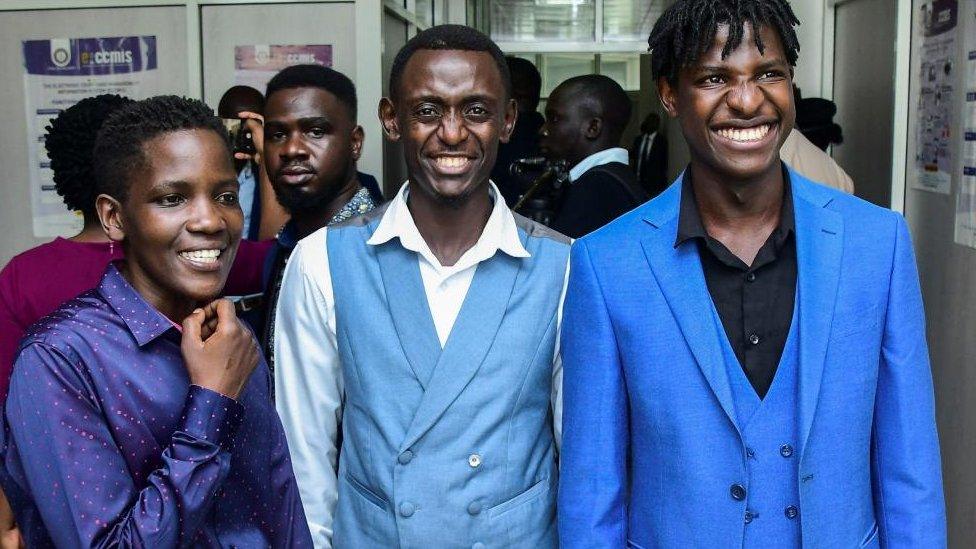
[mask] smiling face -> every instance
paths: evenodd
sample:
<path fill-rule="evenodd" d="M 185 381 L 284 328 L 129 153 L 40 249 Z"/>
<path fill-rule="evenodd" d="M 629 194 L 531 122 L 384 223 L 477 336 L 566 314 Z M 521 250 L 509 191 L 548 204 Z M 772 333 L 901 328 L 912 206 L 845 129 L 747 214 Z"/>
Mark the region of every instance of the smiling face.
<path fill-rule="evenodd" d="M 198 304 L 215 299 L 222 290 L 235 256 L 243 225 L 243 214 L 238 202 L 238 185 L 229 150 L 224 139 L 212 130 L 198 129 L 165 133 L 143 144 L 143 162 L 128 174 L 128 194 L 123 202 L 112 201 L 103 195 L 99 198 L 99 208 L 103 223 L 113 238 L 123 240 L 126 254 L 125 275 L 134 288 L 152 305 L 175 321 L 183 320 L 181 315 Z"/>
<path fill-rule="evenodd" d="M 500 72 L 492 56 L 486 52 L 451 50 L 422 50 L 414 53 L 406 64 L 397 91 L 397 98 L 382 100 L 379 113 L 388 139 L 402 141 L 411 185 L 439 202 L 452 203 L 462 201 L 486 184 L 495 161 L 499 142 L 508 142 L 517 115 L 515 102 L 507 97 Z"/>
<path fill-rule="evenodd" d="M 278 200 L 290 213 L 316 212 L 328 206 L 355 177 L 357 161 L 360 155 L 363 141 L 363 128 L 357 126 L 349 108 L 333 94 L 323 89 L 314 87 L 301 87 L 276 91 L 269 97 L 265 109 L 264 146 L 265 164 Z"/>
<path fill-rule="evenodd" d="M 721 53 L 728 36 L 728 25 L 719 25 L 713 45 L 690 67 L 682 68 L 674 85 L 663 78 L 657 83 L 664 107 L 672 117 L 677 117 L 692 154 L 692 163 L 711 171 L 721 180 L 750 181 L 779 168 L 779 150 L 793 126 L 795 114 L 792 90 L 792 72 L 779 37 L 774 30 L 762 26 L 759 33 L 766 49 L 762 55 L 755 46 L 752 27 L 746 24 L 740 45 L 723 60 Z"/>

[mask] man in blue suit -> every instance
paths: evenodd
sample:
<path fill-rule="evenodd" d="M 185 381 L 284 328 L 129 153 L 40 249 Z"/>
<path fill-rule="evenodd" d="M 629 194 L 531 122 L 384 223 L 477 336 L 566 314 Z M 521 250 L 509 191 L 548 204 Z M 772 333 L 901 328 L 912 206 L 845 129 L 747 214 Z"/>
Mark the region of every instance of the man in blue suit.
<path fill-rule="evenodd" d="M 679 121 L 692 156 L 684 175 L 658 198 L 574 243 L 563 333 L 564 422 L 558 514 L 561 546 L 570 548 L 765 547 L 945 547 L 945 517 L 931 378 L 919 284 L 908 229 L 901 216 L 803 178 L 779 161 L 779 149 L 795 121 L 791 82 L 798 46 L 793 26 L 798 23 L 786 0 L 678 0 L 659 20 L 650 37 L 653 72 L 665 110 Z"/>

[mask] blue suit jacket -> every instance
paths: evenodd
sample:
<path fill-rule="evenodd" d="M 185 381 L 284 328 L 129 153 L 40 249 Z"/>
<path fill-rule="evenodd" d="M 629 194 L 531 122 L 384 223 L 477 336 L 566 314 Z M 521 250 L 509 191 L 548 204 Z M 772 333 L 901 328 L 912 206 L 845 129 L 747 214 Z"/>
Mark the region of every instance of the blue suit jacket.
<path fill-rule="evenodd" d="M 743 503 L 730 498 L 729 487 L 747 475 L 745 449 L 735 422 L 731 390 L 722 351 L 723 332 L 716 318 L 695 245 L 675 246 L 681 188 L 680 178 L 663 195 L 574 243 L 562 338 L 564 366 L 564 433 L 558 513 L 562 547 L 741 547 L 744 533 Z M 810 181 L 790 171 L 795 210 L 798 267 L 797 302 L 799 348 L 798 431 L 800 511 L 803 547 L 945 547 L 945 516 L 932 384 L 925 335 L 924 315 L 913 251 L 906 223 L 900 215 Z"/>

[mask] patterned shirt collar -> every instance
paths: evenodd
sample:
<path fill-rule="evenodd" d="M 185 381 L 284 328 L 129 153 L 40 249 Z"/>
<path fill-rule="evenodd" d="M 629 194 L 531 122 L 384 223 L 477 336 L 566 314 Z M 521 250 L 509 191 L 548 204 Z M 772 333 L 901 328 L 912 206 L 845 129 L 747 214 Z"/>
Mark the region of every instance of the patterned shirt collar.
<path fill-rule="evenodd" d="M 178 329 L 175 324 L 148 303 L 144 299 L 121 274 L 114 262 L 107 267 L 97 288 L 98 294 L 115 310 L 137 342 L 141 348 L 171 330 Z"/>
<path fill-rule="evenodd" d="M 367 188 L 361 187 L 352 197 L 330 220 L 326 225 L 333 225 L 347 220 L 353 217 L 367 213 L 377 206 Z M 288 221 L 279 231 L 276 236 L 277 244 L 284 249 L 291 250 L 296 246 L 299 239 L 296 226 L 293 221 Z"/>

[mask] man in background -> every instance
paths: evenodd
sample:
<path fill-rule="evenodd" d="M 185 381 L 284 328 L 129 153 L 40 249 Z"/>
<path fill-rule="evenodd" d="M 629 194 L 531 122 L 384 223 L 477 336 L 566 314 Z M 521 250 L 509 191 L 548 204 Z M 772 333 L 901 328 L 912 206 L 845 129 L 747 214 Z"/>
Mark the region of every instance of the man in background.
<path fill-rule="evenodd" d="M 599 228 L 645 201 L 648 197 L 640 187 L 629 165 L 628 151 L 619 146 L 623 131 L 630 118 L 631 106 L 629 98 L 619 84 L 604 75 L 586 75 L 572 78 L 559 85 L 550 96 L 546 106 L 546 121 L 540 132 L 542 152 L 551 160 L 564 160 L 571 166 L 569 174 L 570 182 L 562 197 L 550 226 L 555 230 L 573 238 L 580 237 Z"/>
<path fill-rule="evenodd" d="M 657 113 L 651 112 L 646 116 L 641 125 L 641 134 L 635 138 L 630 153 L 630 164 L 637 176 L 638 182 L 651 199 L 661 193 L 668 185 L 667 171 L 668 157 L 668 146 L 666 138 L 660 131 L 660 117 Z"/>
<path fill-rule="evenodd" d="M 529 60 L 522 58 L 509 56 L 505 59 L 511 74 L 513 97 L 518 107 L 518 113 L 515 128 L 509 141 L 499 145 L 497 161 L 492 171 L 491 177 L 510 208 L 515 204 L 525 189 L 525 182 L 511 173 L 510 166 L 515 160 L 540 156 L 539 143 L 539 131 L 544 123 L 544 118 L 537 110 L 540 99 L 541 87 L 541 76 L 535 66 Z"/>
<path fill-rule="evenodd" d="M 264 279 L 265 295 L 263 317 L 255 331 L 262 334 L 262 346 L 270 368 L 275 366 L 274 339 L 275 313 L 282 277 L 290 255 L 298 241 L 324 226 L 343 221 L 372 210 L 376 204 L 370 193 L 358 180 L 356 164 L 361 154 L 364 136 L 363 128 L 357 124 L 357 100 L 355 86 L 345 75 L 330 68 L 310 64 L 293 66 L 282 70 L 269 81 L 266 94 L 265 118 L 262 136 L 263 163 L 269 175 L 277 199 L 291 218 L 280 231 L 266 261 Z"/>

